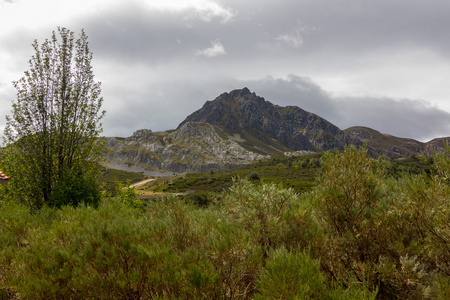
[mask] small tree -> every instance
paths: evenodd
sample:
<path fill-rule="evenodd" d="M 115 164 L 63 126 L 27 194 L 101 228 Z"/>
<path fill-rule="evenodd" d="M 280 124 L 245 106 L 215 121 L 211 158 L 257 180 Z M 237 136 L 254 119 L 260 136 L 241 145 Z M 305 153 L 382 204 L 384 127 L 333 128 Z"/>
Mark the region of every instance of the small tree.
<path fill-rule="evenodd" d="M 6 144 L 3 160 L 3 166 L 12 179 L 8 189 L 11 194 L 35 208 L 39 208 L 44 204 L 57 207 L 68 204 L 77 205 L 81 202 L 96 204 L 100 198 L 96 179 L 96 167 L 101 151 L 96 139 L 101 131 L 100 121 L 105 112 L 101 110 L 102 101 L 100 83 L 95 82 L 91 64 L 92 54 L 89 50 L 86 33 L 82 30 L 79 38 L 75 40 L 74 33 L 65 28 L 58 28 L 59 39 L 54 31 L 51 40 L 46 39 L 40 47 L 35 39 L 33 46 L 35 53 L 29 61 L 30 68 L 20 80 L 13 82 L 18 95 L 12 106 L 12 115 L 8 116 L 4 136 Z"/>

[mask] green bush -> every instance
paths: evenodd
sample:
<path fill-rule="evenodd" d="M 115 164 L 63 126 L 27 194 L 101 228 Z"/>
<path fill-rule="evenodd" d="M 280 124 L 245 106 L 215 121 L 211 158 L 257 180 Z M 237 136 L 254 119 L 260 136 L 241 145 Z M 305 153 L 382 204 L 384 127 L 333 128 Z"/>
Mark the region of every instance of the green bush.
<path fill-rule="evenodd" d="M 259 180 L 260 178 L 258 174 L 259 173 L 253 172 L 252 172 L 249 177 L 251 180 Z"/>
<path fill-rule="evenodd" d="M 265 258 L 270 248 L 276 247 L 282 243 L 284 237 L 288 227 L 287 222 L 283 217 L 291 202 L 296 200 L 298 196 L 292 189 L 285 189 L 274 184 L 262 184 L 257 186 L 246 180 L 236 180 L 223 199 L 221 203 L 221 208 L 233 217 L 235 221 L 239 223 L 253 235 L 257 238 L 258 244 L 261 245 L 264 253 Z"/>
<path fill-rule="evenodd" d="M 312 214 L 324 230 L 323 249 L 315 249 L 312 255 L 321 259 L 322 268 L 329 278 L 338 278 L 342 283 L 349 284 L 354 277 L 359 283 L 366 282 L 372 291 L 378 290 L 379 298 L 397 298 L 404 299 L 433 297 L 437 293 L 433 285 L 437 274 L 450 274 L 449 263 L 449 255 L 450 233 L 448 229 L 449 207 L 448 195 L 450 190 L 443 171 L 438 175 L 405 173 L 401 176 L 389 177 L 386 161 L 369 158 L 366 149 L 347 148 L 343 153 L 326 153 L 323 157 L 323 173 L 312 193 L 304 197 L 313 205 Z M 446 163 L 448 158 L 441 158 Z"/>
<path fill-rule="evenodd" d="M 117 200 L 123 203 L 132 207 L 138 208 L 142 208 L 143 207 L 143 203 L 137 198 L 138 196 L 134 187 L 130 185 L 130 181 L 125 184 L 118 182 L 115 186 L 115 191 L 114 189 L 113 195 Z"/>
<path fill-rule="evenodd" d="M 338 282 L 334 282 L 328 283 L 320 268 L 320 262 L 311 258 L 307 252 L 297 251 L 288 252 L 285 248 L 282 247 L 271 251 L 268 259 L 266 268 L 260 272 L 257 282 L 257 287 L 258 293 L 255 299 L 328 299 L 332 300 L 337 299 L 353 299 L 357 300 L 366 299 L 375 299 L 377 291 L 370 292 L 366 284 L 364 283 L 360 285 L 353 281 L 350 284 L 348 288 L 344 288 L 342 284 Z"/>
<path fill-rule="evenodd" d="M 270 251 L 266 267 L 258 276 L 257 285 L 258 295 L 257 299 L 323 299 L 325 295 L 325 279 L 320 270 L 320 262 L 311 258 L 308 253 L 302 252 L 289 252 L 283 247 Z"/>

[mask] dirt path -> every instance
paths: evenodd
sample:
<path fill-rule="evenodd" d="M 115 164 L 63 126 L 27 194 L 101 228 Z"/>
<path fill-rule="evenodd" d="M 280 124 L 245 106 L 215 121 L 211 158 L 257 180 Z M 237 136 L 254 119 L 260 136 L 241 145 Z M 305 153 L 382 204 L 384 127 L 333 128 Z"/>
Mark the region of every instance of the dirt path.
<path fill-rule="evenodd" d="M 144 185 L 149 182 L 157 180 L 155 179 L 151 178 L 153 179 L 148 179 L 135 183 L 129 186 L 132 187 L 139 187 Z"/>

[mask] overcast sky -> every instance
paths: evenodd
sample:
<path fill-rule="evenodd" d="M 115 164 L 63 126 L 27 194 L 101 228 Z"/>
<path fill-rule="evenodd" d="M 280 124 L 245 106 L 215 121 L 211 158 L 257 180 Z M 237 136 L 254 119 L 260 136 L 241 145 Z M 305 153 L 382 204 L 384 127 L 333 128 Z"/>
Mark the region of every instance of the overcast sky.
<path fill-rule="evenodd" d="M 93 63 L 96 80 L 101 81 L 106 115 L 103 120 L 104 136 L 130 136 L 135 130 L 145 128 L 155 131 L 174 129 L 190 114 L 222 93 L 245 87 L 271 102 L 282 106 L 295 105 L 321 116 L 343 129 L 356 125 L 367 126 L 382 132 L 423 141 L 450 135 L 450 1 L 442 0 L 168 0 L 0 0 L 0 129 L 3 133 L 6 114 L 10 114 L 15 92 L 11 82 L 20 79 L 28 68 L 28 61 L 33 54 L 32 42 L 36 38 L 41 44 L 59 26 L 66 27 L 78 34 L 83 27 L 89 37 L 90 48 L 94 55 Z"/>

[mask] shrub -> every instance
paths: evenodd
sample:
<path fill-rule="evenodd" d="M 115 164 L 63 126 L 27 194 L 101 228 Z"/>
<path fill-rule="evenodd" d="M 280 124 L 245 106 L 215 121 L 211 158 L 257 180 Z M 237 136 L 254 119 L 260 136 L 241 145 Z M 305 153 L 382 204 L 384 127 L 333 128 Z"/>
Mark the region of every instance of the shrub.
<path fill-rule="evenodd" d="M 322 250 L 315 248 L 313 255 L 321 258 L 322 268 L 331 279 L 337 279 L 349 285 L 353 277 L 360 283 L 367 282 L 372 292 L 378 288 L 380 298 L 426 298 L 435 295 L 436 291 L 432 284 L 438 274 L 450 274 L 449 254 L 450 234 L 448 230 L 449 203 L 448 198 L 450 189 L 443 174 L 430 176 L 430 174 L 418 175 L 407 174 L 393 178 L 386 177 L 386 161 L 371 159 L 368 155 L 366 149 L 347 148 L 343 153 L 328 153 L 324 155 L 323 173 L 314 191 L 310 195 L 313 206 L 313 214 L 326 233 L 323 243 L 325 246 Z"/>
<path fill-rule="evenodd" d="M 249 177 L 251 180 L 259 180 L 260 178 L 258 174 L 259 173 L 253 172 L 252 172 Z"/>
<path fill-rule="evenodd" d="M 320 270 L 320 262 L 311 258 L 308 253 L 302 252 L 289 252 L 283 247 L 270 251 L 266 267 L 258 276 L 257 284 L 258 295 L 257 299 L 293 299 L 294 297 L 298 299 L 309 299 L 313 298 L 322 299 L 325 293 L 325 279 Z"/>
<path fill-rule="evenodd" d="M 325 278 L 320 269 L 320 262 L 311 258 L 307 252 L 295 251 L 288 252 L 283 246 L 275 250 L 271 250 L 266 268 L 260 272 L 257 282 L 257 289 L 258 293 L 254 299 L 353 299 L 357 300 L 366 299 L 375 299 L 377 292 L 370 292 L 366 284 L 359 285 L 352 281 L 348 288 L 344 288 L 342 284 L 338 282 L 334 282 L 328 283 Z"/>
<path fill-rule="evenodd" d="M 261 245 L 264 253 L 265 258 L 270 248 L 275 247 L 281 243 L 285 234 L 287 226 L 287 221 L 282 217 L 288 208 L 290 202 L 296 200 L 297 194 L 291 189 L 285 189 L 278 185 L 267 183 L 256 186 L 247 180 L 235 180 L 233 185 L 223 199 L 220 207 L 226 211 L 224 212 L 229 214 L 240 224 L 258 238 L 258 244 Z"/>

